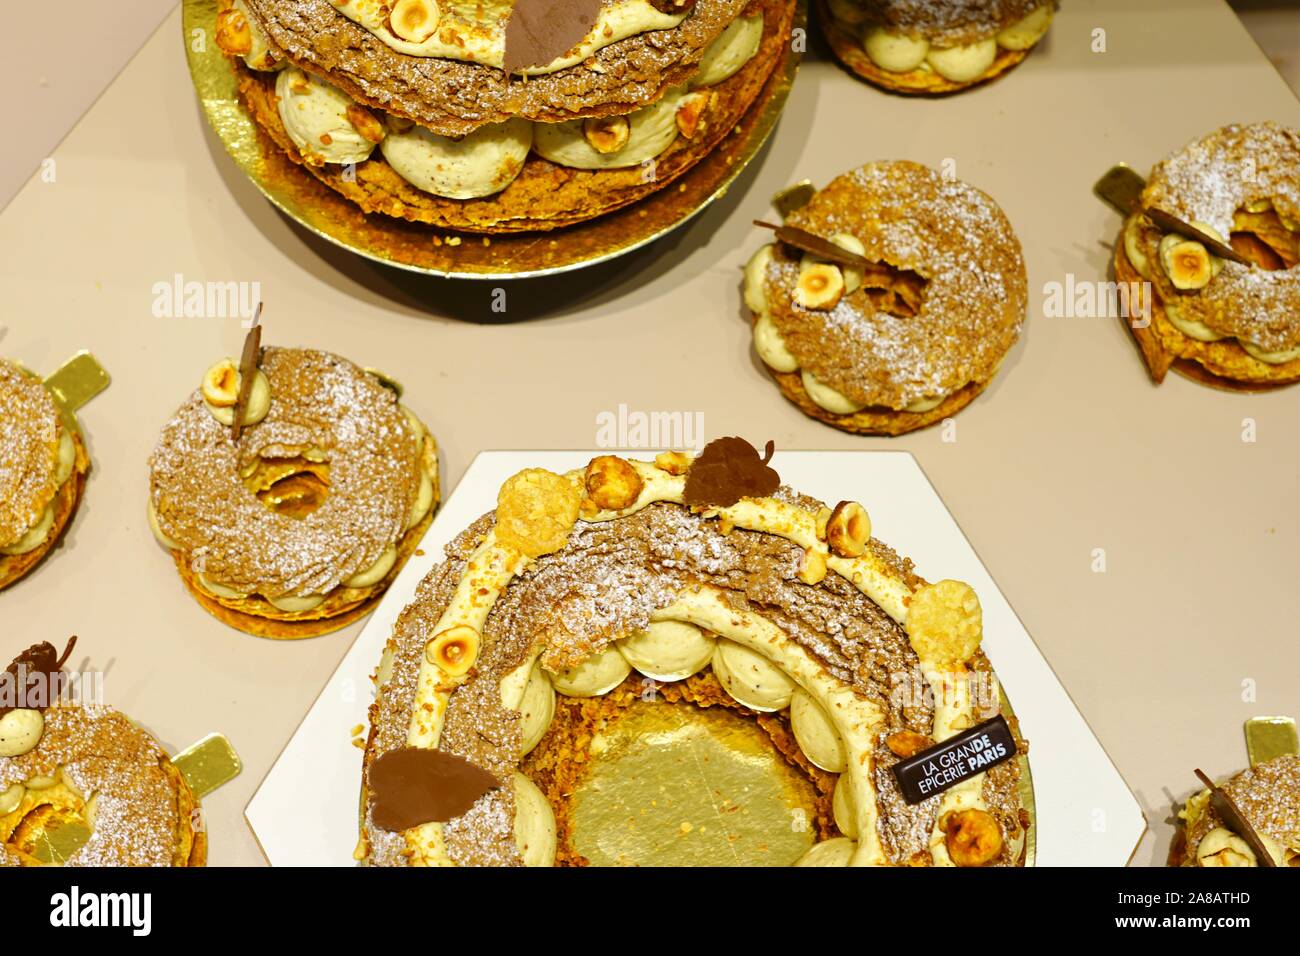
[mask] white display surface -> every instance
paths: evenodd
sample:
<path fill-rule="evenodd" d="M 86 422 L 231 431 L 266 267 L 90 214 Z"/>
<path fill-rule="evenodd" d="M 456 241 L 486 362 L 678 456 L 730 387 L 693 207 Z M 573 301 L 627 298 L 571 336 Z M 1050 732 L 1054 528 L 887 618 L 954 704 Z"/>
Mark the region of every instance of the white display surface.
<path fill-rule="evenodd" d="M 1125 865 L 1147 826 L 1136 800 L 913 456 L 906 452 L 790 452 L 778 452 L 772 462 L 786 485 L 829 502 L 850 499 L 862 502 L 872 518 L 873 534 L 916 562 L 918 573 L 930 580 L 954 578 L 969 582 L 980 596 L 984 615 L 984 647 L 1017 714 L 1030 747 L 1030 764 L 1037 801 L 1037 865 Z M 272 865 L 350 866 L 356 841 L 362 752 L 352 744 L 352 729 L 366 722 L 373 691 L 370 677 L 393 625 L 425 574 L 442 560 L 444 546 L 482 514 L 494 509 L 500 484 L 521 469 L 539 466 L 559 473 L 584 466 L 596 452 L 485 452 L 477 456 L 433 523 L 416 554 L 404 568 L 257 791 L 245 814 Z M 628 456 L 650 460 L 654 452 L 637 452 Z M 310 788 L 312 799 L 303 800 L 304 786 Z"/>

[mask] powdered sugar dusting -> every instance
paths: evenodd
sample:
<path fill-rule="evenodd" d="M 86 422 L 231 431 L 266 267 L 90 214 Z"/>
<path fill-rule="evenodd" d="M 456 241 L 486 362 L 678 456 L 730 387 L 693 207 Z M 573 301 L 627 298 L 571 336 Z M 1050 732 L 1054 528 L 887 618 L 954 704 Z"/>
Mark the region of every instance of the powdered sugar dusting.
<path fill-rule="evenodd" d="M 0 359 L 0 544 L 9 544 L 18 540 L 37 522 L 57 491 L 56 462 L 60 423 L 58 410 L 52 397 L 41 381 L 11 362 Z"/>
<path fill-rule="evenodd" d="M 270 383 L 273 402 L 264 421 L 243 429 L 239 441 L 208 412 L 197 390 L 164 428 L 151 460 L 151 495 L 160 528 L 186 552 L 192 566 L 215 581 L 240 591 L 271 597 L 322 594 L 373 563 L 401 537 L 420 483 L 416 435 L 392 392 L 350 361 L 322 351 L 266 348 L 261 367 Z M 241 469 L 259 456 L 292 456 L 312 447 L 323 450 L 330 459 L 330 493 L 320 508 L 301 519 L 271 512 L 240 482 Z"/>

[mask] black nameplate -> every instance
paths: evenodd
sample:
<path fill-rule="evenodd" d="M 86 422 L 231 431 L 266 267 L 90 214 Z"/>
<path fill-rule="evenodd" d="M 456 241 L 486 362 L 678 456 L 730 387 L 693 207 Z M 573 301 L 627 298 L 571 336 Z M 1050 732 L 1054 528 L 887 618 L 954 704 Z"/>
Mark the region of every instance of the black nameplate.
<path fill-rule="evenodd" d="M 897 764 L 892 768 L 904 798 L 908 804 L 917 804 L 1015 756 L 1017 744 L 1004 718 L 999 715 L 954 736 Z"/>

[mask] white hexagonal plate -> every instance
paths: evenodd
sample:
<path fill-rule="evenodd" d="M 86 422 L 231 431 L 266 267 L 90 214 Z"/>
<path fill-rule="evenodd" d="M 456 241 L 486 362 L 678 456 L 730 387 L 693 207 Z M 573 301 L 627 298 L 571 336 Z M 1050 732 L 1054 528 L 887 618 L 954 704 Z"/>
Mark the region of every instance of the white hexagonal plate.
<path fill-rule="evenodd" d="M 955 578 L 969 582 L 979 594 L 984 609 L 985 649 L 1016 711 L 1028 741 L 1037 808 L 1037 865 L 1125 865 L 1147 827 L 1139 805 L 913 457 L 907 452 L 778 452 L 772 463 L 788 486 L 827 501 L 858 499 L 869 509 L 875 535 L 915 561 L 919 573 L 930 579 Z M 493 509 L 502 481 L 525 467 L 543 467 L 560 473 L 585 464 L 596 452 L 481 452 L 433 522 L 421 546 L 424 552 L 409 561 L 314 704 L 247 807 L 246 817 L 272 865 L 350 866 L 357 836 L 361 751 L 351 744 L 353 728 L 365 724 L 372 691 L 370 677 L 394 622 L 426 573 L 442 559 L 444 546 L 475 519 Z M 630 457 L 652 459 L 654 452 L 639 452 Z"/>

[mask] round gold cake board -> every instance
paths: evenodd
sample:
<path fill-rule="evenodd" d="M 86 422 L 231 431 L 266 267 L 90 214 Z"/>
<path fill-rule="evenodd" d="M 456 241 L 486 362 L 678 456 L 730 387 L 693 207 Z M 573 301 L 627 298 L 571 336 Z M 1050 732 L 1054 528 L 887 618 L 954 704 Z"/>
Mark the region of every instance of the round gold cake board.
<path fill-rule="evenodd" d="M 183 0 L 183 38 L 192 79 L 208 121 L 230 155 L 268 200 L 303 228 L 332 243 L 368 259 L 422 274 L 465 279 L 508 279 L 552 275 L 600 263 L 641 248 L 690 220 L 723 194 L 756 155 L 777 123 L 797 70 L 801 55 L 789 48 L 734 132 L 672 185 L 631 206 L 578 225 L 552 231 L 493 236 L 486 245 L 482 236 L 445 230 L 377 214 L 368 215 L 288 159 L 266 139 L 239 100 L 234 70 L 215 44 L 216 0 Z M 806 0 L 798 0 L 794 29 L 806 30 Z"/>

